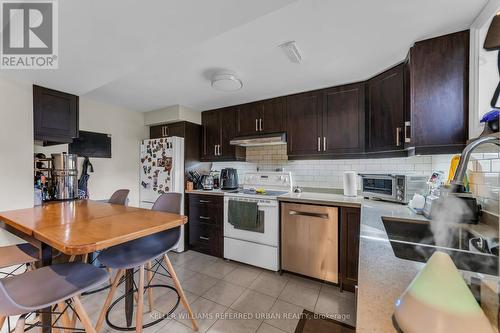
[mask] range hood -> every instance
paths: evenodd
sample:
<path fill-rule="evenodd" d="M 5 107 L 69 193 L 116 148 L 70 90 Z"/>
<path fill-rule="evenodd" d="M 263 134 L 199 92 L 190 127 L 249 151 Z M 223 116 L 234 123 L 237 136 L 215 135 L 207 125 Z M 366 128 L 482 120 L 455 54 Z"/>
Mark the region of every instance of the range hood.
<path fill-rule="evenodd" d="M 286 144 L 286 133 L 273 133 L 271 134 L 265 134 L 249 136 L 245 136 L 237 137 L 231 140 L 230 143 L 232 145 L 247 147 L 258 146 L 277 145 Z"/>

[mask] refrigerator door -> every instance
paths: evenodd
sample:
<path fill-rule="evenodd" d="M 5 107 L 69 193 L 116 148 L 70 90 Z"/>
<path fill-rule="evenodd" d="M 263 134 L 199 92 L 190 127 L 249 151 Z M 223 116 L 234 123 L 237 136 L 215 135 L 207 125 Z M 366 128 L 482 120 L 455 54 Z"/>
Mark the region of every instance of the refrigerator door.
<path fill-rule="evenodd" d="M 175 192 L 184 193 L 184 139 L 179 137 L 168 137 L 159 139 L 143 140 L 141 146 L 140 195 L 140 207 L 146 209 L 151 209 L 154 203 L 161 194 L 169 192 Z M 178 252 L 184 251 L 184 226 L 181 229 L 181 240 L 176 248 Z M 181 214 L 184 214 L 184 195 L 181 205 Z"/>

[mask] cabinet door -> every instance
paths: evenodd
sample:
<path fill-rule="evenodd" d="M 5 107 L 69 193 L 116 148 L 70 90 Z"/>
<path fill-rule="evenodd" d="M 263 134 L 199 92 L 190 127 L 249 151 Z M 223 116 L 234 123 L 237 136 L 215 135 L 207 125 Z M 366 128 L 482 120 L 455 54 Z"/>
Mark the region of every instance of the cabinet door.
<path fill-rule="evenodd" d="M 271 99 L 262 102 L 263 108 L 262 107 L 261 123 L 259 124 L 259 128 L 261 133 L 271 133 L 282 132 L 286 131 L 286 97 L 280 97 L 278 98 Z"/>
<path fill-rule="evenodd" d="M 154 126 L 151 126 L 150 129 L 150 139 L 161 138 L 163 137 L 163 131 L 164 125 L 158 125 Z"/>
<path fill-rule="evenodd" d="M 461 152 L 468 137 L 468 92 L 469 58 L 469 30 L 457 33 L 451 34 L 416 43 L 410 52 L 411 138 L 410 146 L 427 148 L 428 152 L 445 153 Z"/>
<path fill-rule="evenodd" d="M 356 208 L 349 208 L 343 207 L 341 210 L 340 235 L 340 241 L 341 239 L 340 247 L 341 251 L 340 256 L 340 272 L 341 288 L 351 291 L 354 291 L 358 278 L 359 239 L 360 233 L 360 209 Z"/>
<path fill-rule="evenodd" d="M 368 97 L 367 120 L 368 132 L 367 130 L 368 151 L 374 152 L 381 151 L 389 151 L 400 150 L 404 148 L 404 136 L 403 132 L 404 124 L 404 65 L 401 64 L 383 73 L 368 81 L 367 85 Z"/>
<path fill-rule="evenodd" d="M 321 129 L 320 125 L 322 110 L 322 94 L 318 91 L 288 96 L 286 104 L 287 109 L 286 113 L 287 123 L 287 143 L 288 156 L 314 156 L 321 155 Z"/>
<path fill-rule="evenodd" d="M 221 138 L 221 134 L 218 109 L 213 111 L 202 112 L 203 144 L 202 159 L 207 160 L 213 160 L 216 156 L 216 147 L 220 144 Z"/>
<path fill-rule="evenodd" d="M 219 109 L 220 124 L 221 134 L 221 138 L 219 150 L 219 154 L 218 158 L 225 160 L 235 160 L 235 155 L 236 147 L 230 144 L 230 140 L 236 137 L 236 131 L 237 117 L 238 107 L 226 107 L 228 108 Z"/>
<path fill-rule="evenodd" d="M 168 124 L 166 126 L 166 130 L 167 136 L 171 136 L 184 137 L 185 135 L 185 126 L 184 122 L 178 122 L 174 123 Z"/>
<path fill-rule="evenodd" d="M 59 143 L 71 143 L 73 138 L 78 138 L 79 97 L 77 96 L 54 90 L 34 85 L 33 90 L 34 131 L 34 136 L 35 140 L 58 142 Z"/>
<path fill-rule="evenodd" d="M 262 110 L 263 106 L 261 102 L 256 102 L 254 103 L 250 103 L 239 106 L 237 112 L 237 118 L 238 128 L 237 135 L 239 136 L 254 135 L 260 133 L 259 123 L 262 116 Z"/>
<path fill-rule="evenodd" d="M 324 92 L 323 121 L 323 130 L 322 149 L 325 154 L 359 153 L 363 151 L 364 143 L 364 83 L 360 83 L 326 89 Z"/>

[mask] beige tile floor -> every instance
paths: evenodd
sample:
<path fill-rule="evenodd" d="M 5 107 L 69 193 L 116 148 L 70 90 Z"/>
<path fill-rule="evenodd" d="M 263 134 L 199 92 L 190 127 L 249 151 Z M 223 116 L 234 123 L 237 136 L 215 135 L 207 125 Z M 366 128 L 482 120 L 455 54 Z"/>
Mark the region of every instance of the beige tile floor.
<path fill-rule="evenodd" d="M 169 256 L 180 279 L 194 313 L 198 316 L 199 332 L 218 333 L 276 333 L 293 332 L 298 322 L 298 316 L 304 309 L 332 316 L 351 325 L 355 325 L 355 311 L 354 294 L 347 292 L 340 292 L 337 287 L 288 274 L 280 275 L 276 273 L 246 265 L 209 256 L 191 251 L 180 254 L 172 253 Z M 186 314 L 180 305 L 174 314 L 160 323 L 144 330 L 145 333 L 177 333 L 192 332 L 189 320 L 182 317 Z M 167 289 L 154 290 L 154 309 L 150 313 L 146 297 L 144 321 L 149 322 L 156 316 L 161 316 L 176 303 L 175 293 Z M 89 296 L 84 296 L 82 300 L 91 318 L 95 324 L 107 291 Z M 124 323 L 123 306 L 112 313 L 112 317 L 119 325 Z M 155 283 L 172 284 L 169 279 L 158 276 Z M 102 332 L 111 333 L 116 332 L 105 324 Z M 123 293 L 123 288 L 119 289 L 117 297 Z"/>

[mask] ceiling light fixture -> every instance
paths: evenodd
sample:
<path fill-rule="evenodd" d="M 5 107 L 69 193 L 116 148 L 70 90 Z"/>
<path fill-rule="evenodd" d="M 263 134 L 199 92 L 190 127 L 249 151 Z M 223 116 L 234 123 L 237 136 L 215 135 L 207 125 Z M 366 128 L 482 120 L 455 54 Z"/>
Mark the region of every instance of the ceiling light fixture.
<path fill-rule="evenodd" d="M 297 46 L 296 41 L 289 41 L 278 45 L 282 49 L 289 59 L 291 61 L 295 63 L 301 63 L 302 59 L 302 56 L 300 50 Z"/>
<path fill-rule="evenodd" d="M 226 72 L 218 72 L 213 75 L 211 83 L 212 87 L 216 89 L 221 91 L 230 92 L 240 90 L 243 86 L 242 82 L 234 73 Z"/>

